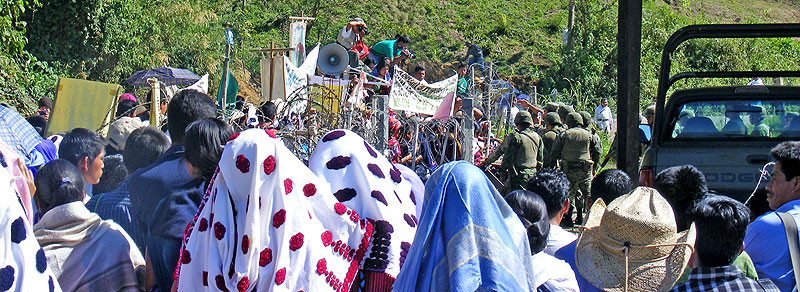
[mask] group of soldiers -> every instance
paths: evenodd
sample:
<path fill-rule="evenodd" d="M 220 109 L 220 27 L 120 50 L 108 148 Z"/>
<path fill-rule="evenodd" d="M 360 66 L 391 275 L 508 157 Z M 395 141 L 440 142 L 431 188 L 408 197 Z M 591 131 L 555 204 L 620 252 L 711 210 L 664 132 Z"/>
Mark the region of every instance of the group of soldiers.
<path fill-rule="evenodd" d="M 485 159 L 481 166 L 485 168 L 490 166 L 502 156 L 503 158 L 499 168 L 508 175 L 502 192 L 507 193 L 514 190 L 525 189 L 529 180 L 537 171 L 547 168 L 556 168 L 565 173 L 570 183 L 570 194 L 572 205 L 565 219 L 567 226 L 572 225 L 572 212 L 576 213 L 576 218 L 583 218 L 585 199 L 588 195 L 592 177 L 597 172 L 602 149 L 600 138 L 596 132 L 591 114 L 584 111 L 576 113 L 571 105 L 549 102 L 541 109 L 522 100 L 519 104 L 528 109 L 517 113 L 514 120 L 515 130 L 507 134 L 501 145 Z"/>

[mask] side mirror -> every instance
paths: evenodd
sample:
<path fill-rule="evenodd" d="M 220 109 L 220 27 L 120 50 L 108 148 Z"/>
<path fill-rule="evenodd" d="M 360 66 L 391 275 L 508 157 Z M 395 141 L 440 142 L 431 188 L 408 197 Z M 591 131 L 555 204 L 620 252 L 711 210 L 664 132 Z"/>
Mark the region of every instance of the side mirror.
<path fill-rule="evenodd" d="M 639 143 L 647 144 L 649 145 L 650 144 L 652 131 L 650 126 L 645 124 L 640 124 L 639 127 Z"/>

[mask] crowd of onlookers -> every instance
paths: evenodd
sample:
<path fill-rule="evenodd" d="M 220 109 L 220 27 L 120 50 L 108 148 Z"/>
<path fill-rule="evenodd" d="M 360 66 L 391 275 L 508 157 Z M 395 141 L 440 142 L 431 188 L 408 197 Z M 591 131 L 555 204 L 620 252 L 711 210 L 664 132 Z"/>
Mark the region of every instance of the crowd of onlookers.
<path fill-rule="evenodd" d="M 654 177 L 654 188 L 637 187 L 622 170 L 606 169 L 592 179 L 586 217 L 574 219 L 584 223 L 571 229 L 563 227 L 570 204 L 569 183 L 564 173 L 548 169 L 535 173 L 523 189 L 501 195 L 481 169 L 460 160 L 442 165 L 424 182 L 404 165 L 390 162 L 360 136 L 348 130 L 332 130 L 322 137 L 306 164 L 291 153 L 273 131 L 255 128 L 237 132 L 216 117 L 213 99 L 198 91 L 184 90 L 173 96 L 166 109 L 167 131 L 143 125 L 138 118 L 116 120 L 105 139 L 96 132 L 81 127 L 49 138 L 0 135 L 0 181 L 5 182 L 1 243 L 6 253 L 0 266 L 0 289 L 19 291 L 194 291 L 319 290 L 357 291 L 790 291 L 796 286 L 788 240 L 780 213 L 800 218 L 800 142 L 783 142 L 770 151 L 775 164 L 764 196 L 751 199 L 753 206 L 764 199 L 772 211 L 766 212 L 708 190 L 703 173 L 691 166 L 670 167 Z M 6 105 L 2 105 L 3 128 L 22 118 Z M 37 132 L 30 123 L 17 133 Z"/>

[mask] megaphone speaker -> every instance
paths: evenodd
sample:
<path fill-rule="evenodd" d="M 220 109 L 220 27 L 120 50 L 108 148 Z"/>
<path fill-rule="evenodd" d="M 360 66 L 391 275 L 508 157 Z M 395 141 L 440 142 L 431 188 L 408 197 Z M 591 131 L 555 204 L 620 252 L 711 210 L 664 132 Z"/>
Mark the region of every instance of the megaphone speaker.
<path fill-rule="evenodd" d="M 322 72 L 327 75 L 340 75 L 347 69 L 349 62 L 349 55 L 346 49 L 340 45 L 335 43 L 331 43 L 326 45 L 320 49 L 317 65 Z"/>

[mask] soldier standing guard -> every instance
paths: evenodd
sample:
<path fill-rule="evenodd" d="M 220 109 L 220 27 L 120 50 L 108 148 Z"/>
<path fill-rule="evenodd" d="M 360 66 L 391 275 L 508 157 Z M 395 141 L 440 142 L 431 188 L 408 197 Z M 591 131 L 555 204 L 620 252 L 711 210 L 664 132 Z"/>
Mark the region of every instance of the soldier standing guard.
<path fill-rule="evenodd" d="M 601 154 L 601 145 L 592 136 L 590 132 L 580 127 L 583 123 L 581 115 L 577 113 L 569 113 L 566 118 L 566 123 L 569 128 L 557 138 L 552 148 L 551 163 L 558 164 L 560 168 L 566 175 L 570 183 L 570 194 L 572 205 L 563 224 L 570 228 L 573 224 L 572 215 L 573 210 L 577 213 L 577 219 L 580 223 L 582 219 L 585 198 L 589 195 L 589 188 L 591 183 L 594 161 L 598 161 Z"/>
<path fill-rule="evenodd" d="M 516 190 L 525 189 L 528 181 L 536 172 L 539 167 L 541 167 L 543 158 L 542 143 L 541 137 L 530 128 L 533 123 L 532 117 L 528 111 L 521 111 L 515 117 L 514 121 L 516 126 L 516 130 L 507 136 L 497 150 L 490 154 L 481 165 L 483 169 L 495 161 L 503 154 L 501 169 L 505 170 L 508 174 L 508 178 L 504 187 L 503 194 Z"/>

